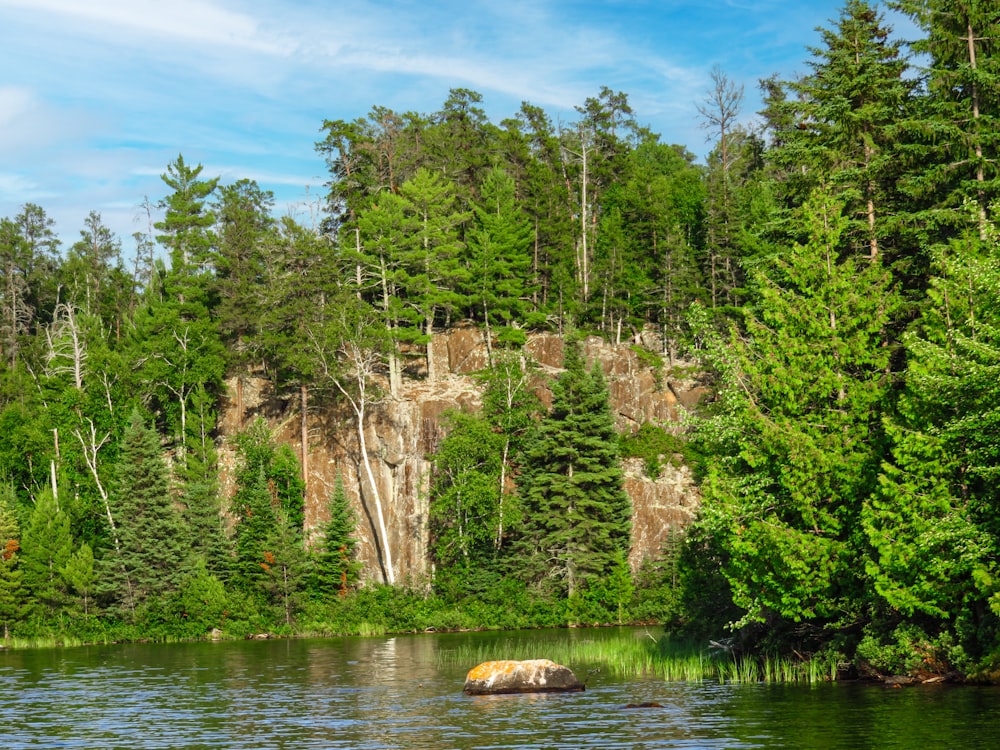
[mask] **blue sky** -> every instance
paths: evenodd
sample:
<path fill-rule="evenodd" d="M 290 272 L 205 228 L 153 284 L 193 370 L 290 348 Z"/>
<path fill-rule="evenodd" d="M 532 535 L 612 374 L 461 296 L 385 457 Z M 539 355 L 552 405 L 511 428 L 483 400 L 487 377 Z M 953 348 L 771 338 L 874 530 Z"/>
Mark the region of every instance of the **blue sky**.
<path fill-rule="evenodd" d="M 806 71 L 807 46 L 819 42 L 815 28 L 838 16 L 841 0 L 504 0 L 498 3 L 475 0 L 77 0 L 0 0 L 0 216 L 12 217 L 29 201 L 45 207 L 65 245 L 74 243 L 88 211 L 97 210 L 130 250 L 132 233 L 147 228 L 139 208 L 145 196 L 155 203 L 166 192 L 159 176 L 178 153 L 224 182 L 250 177 L 277 195 L 279 211 L 309 222 L 309 205 L 323 193 L 324 165 L 314 150 L 323 119 L 355 119 L 377 105 L 429 113 L 438 110 L 452 87 L 467 87 L 482 93 L 486 112 L 496 121 L 515 114 L 524 99 L 547 110 L 555 120 L 574 121 L 574 107 L 606 86 L 627 93 L 640 123 L 702 156 L 706 150 L 705 132 L 699 128 L 696 105 L 707 93 L 714 64 L 746 88 L 745 121 L 759 106 L 756 81 L 775 72 L 785 77 Z"/>

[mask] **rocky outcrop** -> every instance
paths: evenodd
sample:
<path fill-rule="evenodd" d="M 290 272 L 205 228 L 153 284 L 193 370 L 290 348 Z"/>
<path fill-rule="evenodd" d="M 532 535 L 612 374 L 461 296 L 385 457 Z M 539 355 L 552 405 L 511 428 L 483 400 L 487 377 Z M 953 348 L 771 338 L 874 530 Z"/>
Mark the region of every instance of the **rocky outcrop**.
<path fill-rule="evenodd" d="M 585 690 L 585 686 L 570 669 L 546 659 L 520 661 L 504 660 L 485 662 L 476 666 L 468 672 L 464 687 L 464 693 L 472 695 L 530 693 L 557 692 L 579 692 Z"/>
<path fill-rule="evenodd" d="M 441 416 L 447 409 L 476 409 L 480 406 L 481 386 L 473 374 L 488 366 L 488 353 L 480 330 L 472 326 L 456 328 L 433 341 L 435 359 L 443 372 L 434 383 L 418 377 L 404 378 L 401 393 L 371 405 L 365 427 L 369 452 L 383 505 L 397 580 L 417 586 L 430 578 L 427 563 L 430 459 L 443 435 Z M 339 474 L 359 520 L 359 553 L 367 580 L 383 580 L 382 558 L 371 500 L 358 488 L 363 472 L 352 411 L 342 406 L 318 407 L 314 398 L 308 414 L 308 466 L 306 526 L 312 529 L 327 518 L 327 502 Z M 585 360 L 599 362 L 606 375 L 618 430 L 636 430 L 644 421 L 679 429 L 680 415 L 700 398 L 698 383 L 676 377 L 677 371 L 657 371 L 627 345 L 612 346 L 593 336 L 582 343 Z M 636 569 L 644 559 L 657 557 L 670 530 L 685 527 L 696 511 L 698 499 L 689 469 L 668 460 L 659 478 L 645 477 L 638 462 L 626 463 L 625 489 L 633 500 L 633 541 L 629 562 Z M 277 439 L 301 450 L 300 404 L 297 398 L 287 401 L 275 400 L 265 381 L 244 380 L 237 399 L 235 382 L 230 384 L 231 399 L 225 403 L 220 422 L 224 436 L 220 450 L 224 494 L 231 495 L 235 448 L 225 436 L 232 436 L 258 415 L 272 423 Z M 534 385 L 543 402 L 551 403 L 550 378 L 559 373 L 563 358 L 563 339 L 555 334 L 531 335 L 524 350 L 538 365 L 539 372 Z"/>

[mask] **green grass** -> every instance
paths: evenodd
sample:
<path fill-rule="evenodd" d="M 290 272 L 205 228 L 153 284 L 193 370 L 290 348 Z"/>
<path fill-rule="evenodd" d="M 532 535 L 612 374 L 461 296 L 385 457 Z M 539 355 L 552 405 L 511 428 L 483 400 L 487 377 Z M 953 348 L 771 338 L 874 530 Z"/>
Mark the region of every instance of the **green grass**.
<path fill-rule="evenodd" d="M 538 643 L 530 639 L 502 639 L 490 644 L 467 644 L 445 652 L 438 657 L 440 664 L 450 666 L 471 666 L 488 660 L 547 658 L 570 667 L 581 677 L 595 668 L 619 678 L 657 677 L 666 681 L 738 683 L 815 683 L 831 679 L 836 667 L 817 660 L 805 661 L 774 657 L 737 657 L 727 652 L 704 648 L 692 643 L 677 643 L 665 638 L 638 638 L 628 635 L 618 638 Z"/>

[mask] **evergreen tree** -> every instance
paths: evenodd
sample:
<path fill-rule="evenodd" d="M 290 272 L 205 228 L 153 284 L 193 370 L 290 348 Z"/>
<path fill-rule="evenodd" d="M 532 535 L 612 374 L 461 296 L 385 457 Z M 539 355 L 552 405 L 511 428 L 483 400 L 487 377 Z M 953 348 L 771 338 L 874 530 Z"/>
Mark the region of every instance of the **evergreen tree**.
<path fill-rule="evenodd" d="M 258 561 L 261 569 L 260 584 L 279 617 L 286 627 L 292 628 L 296 616 L 303 606 L 308 562 L 303 542 L 301 526 L 295 526 L 282 506 L 278 506 L 274 515 L 274 522 L 263 541 L 262 559 Z"/>
<path fill-rule="evenodd" d="M 252 180 L 239 180 L 235 184 L 221 187 L 214 209 L 217 222 L 216 232 L 218 248 L 216 281 L 219 293 L 218 318 L 220 332 L 227 342 L 230 367 L 235 368 L 237 380 L 236 407 L 239 420 L 243 418 L 242 390 L 244 381 L 260 347 L 259 330 L 262 324 L 263 315 L 260 284 L 265 283 L 266 246 L 273 241 L 274 219 L 269 215 L 274 205 L 274 194 L 261 188 Z"/>
<path fill-rule="evenodd" d="M 420 339 L 426 346 L 427 376 L 432 381 L 438 376 L 431 343 L 436 319 L 440 313 L 449 316 L 463 306 L 460 290 L 464 284 L 466 271 L 460 256 L 461 246 L 459 228 L 468 218 L 468 213 L 460 209 L 455 185 L 422 168 L 400 188 L 404 201 L 404 213 L 411 218 L 413 230 L 398 250 L 400 256 L 399 289 L 413 328 L 421 330 L 422 335 Z"/>
<path fill-rule="evenodd" d="M 159 436 L 146 425 L 138 410 L 134 410 L 123 438 L 116 470 L 116 484 L 114 492 L 114 510 L 121 541 L 120 556 L 114 578 L 116 597 L 132 615 L 144 603 L 173 592 L 189 568 L 189 551 L 181 545 L 185 537 L 180 516 L 169 493 L 167 468 L 161 453 Z"/>
<path fill-rule="evenodd" d="M 314 540 L 314 549 L 310 589 L 321 598 L 327 600 L 346 597 L 348 593 L 356 588 L 359 582 L 361 564 L 357 559 L 356 518 L 346 495 L 342 478 L 338 473 L 328 504 L 328 519 L 320 528 L 318 538 Z"/>
<path fill-rule="evenodd" d="M 978 208 L 972 205 L 965 236 L 936 253 L 928 303 L 918 325 L 905 339 L 908 357 L 905 385 L 895 416 L 886 423 L 892 442 L 880 475 L 879 489 L 866 504 L 862 523 L 873 552 L 866 567 L 878 596 L 896 617 L 918 617 L 963 638 L 966 647 L 975 652 L 988 645 L 968 642 L 969 632 L 983 632 L 984 623 L 1000 615 L 1000 588 L 996 581 L 997 540 L 1000 529 L 1000 492 L 996 489 L 1000 468 L 1000 448 L 996 439 L 1000 415 L 1000 241 L 990 222 L 986 240 L 979 239 Z"/>
<path fill-rule="evenodd" d="M 202 414 L 209 409 L 211 399 L 202 385 L 197 389 L 192 398 L 193 411 L 198 418 L 190 421 L 201 428 L 193 436 L 189 431 L 184 465 L 178 468 L 184 525 L 189 534 L 189 546 L 193 557 L 200 560 L 207 572 L 223 580 L 228 577 L 232 556 L 230 543 L 222 514 L 218 474 L 219 470 L 217 453 L 213 440 L 207 431 L 213 428 L 216 421 L 214 413 Z"/>
<path fill-rule="evenodd" d="M 63 576 L 63 569 L 69 560 L 73 550 L 73 543 L 68 516 L 60 507 L 51 488 L 47 488 L 38 494 L 34 507 L 21 540 L 21 565 L 24 575 L 24 583 L 30 593 L 33 602 L 41 614 L 48 616 L 57 614 L 65 604 L 66 582 Z"/>
<path fill-rule="evenodd" d="M 577 341 L 567 341 L 563 372 L 553 385 L 553 405 L 526 450 L 524 471 L 517 481 L 523 509 L 523 531 L 515 551 L 524 561 L 523 574 L 542 589 L 573 597 L 595 579 L 609 572 L 618 553 L 628 553 L 631 513 L 629 500 L 622 488 L 622 473 L 606 384 L 597 362 L 589 372 L 585 369 Z"/>
<path fill-rule="evenodd" d="M 5 642 L 9 637 L 10 627 L 25 616 L 27 608 L 21 570 L 19 566 L 20 534 L 15 508 L 16 500 L 13 485 L 9 480 L 0 479 L 0 621 L 3 625 L 3 633 Z"/>
<path fill-rule="evenodd" d="M 1000 11 L 992 0 L 895 0 L 888 5 L 907 14 L 926 35 L 912 44 L 912 48 L 927 59 L 926 92 L 915 115 L 901 123 L 902 141 L 912 158 L 911 171 L 903 183 L 903 189 L 923 210 L 919 213 L 933 240 L 943 232 L 945 240 L 961 236 L 961 225 L 970 220 L 961 207 L 966 199 L 976 200 L 978 214 L 971 220 L 985 239 L 990 206 L 1000 193 L 1000 69 Z"/>
<path fill-rule="evenodd" d="M 896 124 L 907 115 L 916 81 L 908 77 L 908 64 L 901 52 L 901 43 L 889 39 L 890 31 L 877 11 L 865 0 L 849 0 L 842 10 L 834 28 L 821 30 L 824 46 L 810 49 L 812 73 L 788 85 L 798 101 L 797 127 L 787 135 L 795 144 L 784 147 L 811 173 L 812 185 L 828 183 L 845 206 L 848 223 L 842 238 L 853 250 L 874 259 L 888 250 L 891 263 L 901 252 L 899 232 L 904 216 L 895 188 L 901 162 Z"/>
<path fill-rule="evenodd" d="M 69 586 L 71 594 L 76 594 L 83 616 L 87 618 L 91 613 L 91 603 L 94 595 L 98 574 L 92 549 L 87 542 L 82 542 L 79 548 L 70 556 L 61 572 L 64 579 Z"/>
<path fill-rule="evenodd" d="M 249 593 L 261 592 L 264 572 L 263 566 L 268 539 L 277 522 L 276 509 L 277 502 L 270 490 L 264 467 L 259 466 L 252 480 L 247 477 L 241 480 L 234 501 L 238 516 L 235 532 L 236 557 L 234 563 L 235 581 Z"/>
<path fill-rule="evenodd" d="M 886 372 L 889 352 L 880 344 L 895 302 L 886 273 L 880 264 L 860 263 L 853 257 L 838 261 L 836 249 L 847 224 L 839 203 L 819 190 L 805 207 L 803 217 L 811 238 L 752 274 L 758 297 L 746 313 L 746 334 L 734 332 L 724 346 L 711 345 L 709 358 L 719 377 L 716 412 L 697 428 L 701 448 L 714 458 L 703 483 L 702 538 L 712 539 L 735 604 L 745 612 L 741 622 L 826 621 L 855 610 L 861 596 L 861 560 L 856 538 L 862 498 L 874 489 L 880 453 L 879 415 L 887 397 Z"/>
<path fill-rule="evenodd" d="M 469 274 L 466 294 L 473 312 L 477 317 L 481 314 L 486 333 L 487 347 L 492 351 L 493 325 L 508 326 L 523 320 L 522 306 L 527 292 L 526 284 L 530 262 L 531 230 L 526 218 L 517 204 L 514 180 L 498 167 L 488 172 L 480 188 L 481 198 L 474 206 L 474 224 L 467 237 Z M 505 337 L 502 328 L 499 336 Z"/>
<path fill-rule="evenodd" d="M 162 233 L 157 239 L 170 253 L 171 265 L 175 273 L 185 276 L 198 276 L 211 267 L 214 261 L 213 254 L 214 239 L 211 230 L 215 220 L 214 214 L 208 209 L 207 201 L 218 185 L 218 177 L 206 180 L 200 179 L 203 165 L 189 166 L 184 160 L 183 155 L 178 155 L 177 159 L 170 163 L 160 179 L 173 191 L 158 204 L 165 211 L 163 220 L 154 225 Z"/>

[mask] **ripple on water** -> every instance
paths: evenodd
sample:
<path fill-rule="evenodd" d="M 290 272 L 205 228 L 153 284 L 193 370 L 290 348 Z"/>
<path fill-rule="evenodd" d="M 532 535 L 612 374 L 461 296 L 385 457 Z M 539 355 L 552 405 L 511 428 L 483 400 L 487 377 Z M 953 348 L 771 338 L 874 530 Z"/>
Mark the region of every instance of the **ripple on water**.
<path fill-rule="evenodd" d="M 4 748 L 237 748 L 455 749 L 532 750 L 543 748 L 689 748 L 826 747 L 844 750 L 877 746 L 882 750 L 900 750 L 914 746 L 987 747 L 1000 732 L 1000 691 L 986 689 L 889 691 L 865 686 L 823 685 L 816 688 L 664 683 L 654 679 L 622 681 L 600 674 L 585 693 L 558 695 L 465 696 L 461 691 L 465 669 L 441 667 L 438 652 L 457 637 L 417 636 L 388 639 L 358 639 L 108 647 L 29 653 L 0 653 L 0 679 L 5 687 L 0 712 Z M 663 708 L 626 709 L 625 704 L 657 701 Z"/>

